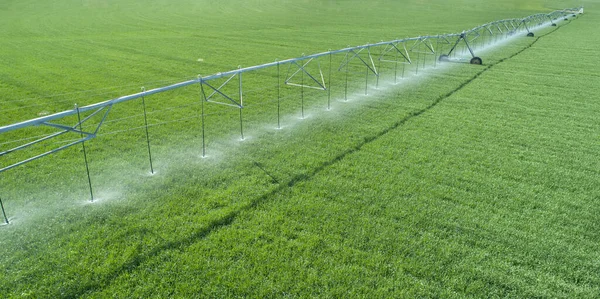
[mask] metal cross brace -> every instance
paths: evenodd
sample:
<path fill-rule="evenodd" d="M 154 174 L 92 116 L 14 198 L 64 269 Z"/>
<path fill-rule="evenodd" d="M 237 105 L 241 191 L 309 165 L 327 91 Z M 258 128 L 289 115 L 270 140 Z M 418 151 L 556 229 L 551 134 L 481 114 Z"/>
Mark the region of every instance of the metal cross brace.
<path fill-rule="evenodd" d="M 389 43 L 381 54 L 379 58 L 379 61 L 386 62 L 392 62 L 394 63 L 398 61 L 396 60 L 388 60 L 384 59 L 384 56 L 388 54 L 389 52 L 394 51 L 398 53 L 403 57 L 405 61 L 401 63 L 411 64 L 412 62 L 405 43 L 403 41 L 402 43 L 403 47 L 403 51 L 397 47 L 400 42 L 391 42 L 393 43 Z"/>
<path fill-rule="evenodd" d="M 201 89 L 205 101 L 208 102 L 224 105 L 239 108 L 243 108 L 242 92 L 241 73 L 237 73 L 232 75 L 223 83 L 217 88 L 216 88 L 206 81 L 200 78 Z M 240 99 L 239 102 L 235 100 L 230 96 L 229 96 L 222 91 L 222 88 L 226 86 L 232 79 L 239 76 L 239 95 Z M 210 100 L 217 94 L 221 96 L 230 102 L 230 103 L 213 100 Z M 212 89 L 212 93 L 207 96 L 205 91 L 204 86 L 206 86 Z"/>
<path fill-rule="evenodd" d="M 523 19 L 518 25 L 516 29 L 517 30 L 521 28 L 522 27 L 523 27 L 528 31 L 526 32 L 531 32 L 529 26 L 530 28 L 529 24 L 529 20 L 527 19 Z"/>
<path fill-rule="evenodd" d="M 75 145 L 86 141 L 95 138 L 100 128 L 106 119 L 113 105 L 109 105 L 98 109 L 88 116 L 75 124 L 74 126 L 69 126 L 47 122 L 40 123 L 43 125 L 62 130 L 60 131 L 33 141 L 2 152 L 0 152 L 0 157 L 29 147 L 40 143 L 57 137 L 66 133 L 74 133 L 79 134 L 83 137 L 67 144 L 43 153 L 23 160 L 19 162 L 0 168 L 0 173 L 24 164 L 55 153 Z M 98 124 L 93 132 L 87 132 L 77 128 L 103 110 L 106 110 L 101 120 Z"/>
<path fill-rule="evenodd" d="M 458 38 L 455 42 L 454 45 L 450 50 L 447 55 L 449 56 L 456 48 L 462 39 L 463 42 L 464 41 L 467 47 L 467 48 L 472 56 L 473 57 L 475 57 L 475 55 L 469 44 L 469 42 L 468 40 L 465 32 L 461 33 Z"/>
<path fill-rule="evenodd" d="M 296 61 L 290 62 L 288 69 L 288 75 L 293 65 L 297 66 L 299 68 L 294 72 L 285 80 L 284 84 L 292 86 L 304 87 L 309 88 L 320 90 L 327 90 L 323 74 L 319 60 L 317 58 L 317 62 L 319 71 L 320 81 L 316 78 L 311 73 L 306 70 L 307 65 L 315 59 L 311 58 L 304 63 L 300 64 Z M 290 82 L 297 74 L 301 72 L 305 74 L 314 82 L 319 86 L 317 87 L 311 85 L 301 84 Z"/>
<path fill-rule="evenodd" d="M 371 54 L 370 47 L 360 48 L 357 52 L 353 49 L 350 49 L 346 54 L 344 60 L 338 69 L 338 71 L 340 71 L 346 66 L 350 63 L 349 62 L 355 58 L 358 58 L 371 72 L 377 76 L 379 75 Z M 363 59 L 359 54 L 365 50 L 366 48 L 368 55 L 369 63 Z M 349 57 L 351 53 L 354 54 L 350 57 Z"/>
<path fill-rule="evenodd" d="M 419 37 L 415 42 L 410 49 L 411 52 L 416 53 L 431 54 L 435 55 L 437 53 L 436 52 L 432 43 L 429 37 Z M 425 45 L 425 47 L 430 51 L 420 51 L 420 47 L 421 45 Z"/>

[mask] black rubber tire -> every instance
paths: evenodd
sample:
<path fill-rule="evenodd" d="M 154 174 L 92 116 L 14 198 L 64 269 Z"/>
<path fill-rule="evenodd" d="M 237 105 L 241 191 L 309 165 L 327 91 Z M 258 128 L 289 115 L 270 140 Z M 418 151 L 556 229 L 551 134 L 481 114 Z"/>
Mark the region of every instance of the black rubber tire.
<path fill-rule="evenodd" d="M 527 37 L 534 37 L 535 36 L 533 32 L 529 32 L 527 35 Z"/>
<path fill-rule="evenodd" d="M 445 62 L 449 61 L 449 56 L 445 54 L 441 54 L 443 55 L 440 55 L 438 60 L 441 62 Z"/>
<path fill-rule="evenodd" d="M 551 26 L 556 27 L 557 25 L 558 24 L 552 23 Z"/>
<path fill-rule="evenodd" d="M 470 60 L 470 64 L 481 65 L 482 63 L 482 59 L 479 57 L 474 57 Z"/>

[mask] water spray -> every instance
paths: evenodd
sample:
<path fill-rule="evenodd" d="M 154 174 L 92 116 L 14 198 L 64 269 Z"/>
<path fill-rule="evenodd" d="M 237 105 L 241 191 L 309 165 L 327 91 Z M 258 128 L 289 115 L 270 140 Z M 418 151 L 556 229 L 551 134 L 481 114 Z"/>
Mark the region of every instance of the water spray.
<path fill-rule="evenodd" d="M 554 26 L 559 19 L 569 20 L 584 12 L 582 7 L 533 15 L 525 18 L 501 20 L 485 24 L 460 33 L 414 37 L 344 48 L 320 53 L 242 68 L 218 73 L 148 90 L 144 88 L 140 92 L 81 107 L 77 106 L 73 109 L 15 123 L 0 127 L 0 134 L 37 127 L 56 130 L 55 132 L 5 151 L 0 152 L 1 157 L 66 134 L 75 134 L 81 137 L 77 140 L 65 144 L 44 153 L 25 158 L 11 165 L 0 167 L 0 173 L 63 150 L 82 142 L 82 144 L 91 200 L 95 200 L 92 186 L 85 142 L 96 137 L 98 131 L 107 117 L 113 105 L 141 98 L 144 111 L 144 120 L 151 172 L 154 173 L 145 103 L 146 97 L 196 84 L 200 85 L 202 140 L 202 157 L 206 157 L 206 140 L 205 127 L 206 119 L 205 106 L 209 103 L 224 105 L 239 109 L 239 128 L 241 137 L 244 141 L 243 86 L 242 74 L 247 73 L 244 78 L 259 70 L 269 69 L 277 72 L 277 127 L 281 129 L 280 110 L 280 101 L 282 100 L 280 67 L 288 66 L 288 73 L 283 81 L 286 86 L 300 87 L 301 115 L 305 117 L 304 88 L 315 89 L 327 92 L 327 110 L 331 109 L 331 95 L 332 80 L 343 86 L 343 99 L 348 102 L 349 92 L 349 83 L 356 84 L 362 83 L 362 78 L 349 80 L 351 62 L 353 76 L 362 72 L 362 68 L 355 74 L 354 69 L 365 66 L 364 80 L 364 94 L 369 95 L 369 71 L 376 75 L 375 89 L 379 88 L 382 62 L 393 63 L 394 83 L 398 83 L 398 76 L 404 79 L 412 69 L 407 69 L 407 64 L 414 65 L 414 74 L 419 76 L 419 71 L 425 69 L 428 62 L 427 55 L 433 55 L 433 68 L 437 67 L 439 62 L 451 61 L 451 57 L 456 57 L 468 50 L 471 64 L 482 64 L 482 59 L 475 55 L 475 50 L 482 51 L 492 39 L 496 44 L 522 33 L 533 36 L 532 28 L 544 25 Z M 104 111 L 104 115 L 101 121 L 97 124 L 94 132 L 83 132 L 83 123 Z M 329 56 L 329 68 L 328 81 L 326 85 L 320 60 Z M 340 67 L 336 67 L 338 75 L 332 79 L 332 60 L 342 58 Z M 77 117 L 78 122 L 73 125 L 64 125 L 55 123 L 73 116 Z M 227 91 L 224 86 L 238 84 L 237 93 Z M 299 84 L 290 81 L 300 72 Z M 380 55 L 377 65 L 373 58 L 378 49 Z M 315 59 L 318 65 L 309 69 L 306 67 Z M 82 120 L 81 113 L 88 113 Z M 415 55 L 417 59 L 411 59 L 411 53 Z M 291 67 L 295 70 L 289 77 Z M 398 68 L 400 62 L 403 69 Z M 222 82 L 219 86 L 215 82 Z"/>

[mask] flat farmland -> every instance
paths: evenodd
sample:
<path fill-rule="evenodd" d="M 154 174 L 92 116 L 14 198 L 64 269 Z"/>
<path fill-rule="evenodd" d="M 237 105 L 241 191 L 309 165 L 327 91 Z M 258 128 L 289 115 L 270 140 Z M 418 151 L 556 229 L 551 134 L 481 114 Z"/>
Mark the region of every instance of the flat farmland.
<path fill-rule="evenodd" d="M 382 67 L 382 81 L 376 90 L 373 77 L 364 97 L 364 69 L 351 75 L 351 97 L 345 100 L 340 75 L 334 76 L 332 109 L 325 109 L 327 97 L 317 91 L 305 91 L 306 117 L 301 117 L 297 91 L 287 91 L 281 129 L 276 128 L 273 73 L 261 73 L 249 88 L 246 137 L 240 142 L 236 111 L 210 105 L 207 118 L 208 145 L 206 158 L 201 157 L 198 86 L 147 99 L 156 173 L 150 176 L 139 101 L 116 107 L 98 137 L 86 143 L 96 201 L 90 204 L 82 148 L 78 146 L 0 174 L 0 193 L 12 224 L 0 226 L 0 290 L 6 297 L 91 298 L 117 297 L 280 298 L 404 298 L 427 297 L 457 298 L 534 297 L 590 298 L 600 296 L 600 255 L 597 251 L 600 207 L 599 161 L 598 45 L 600 37 L 593 33 L 598 22 L 597 2 L 585 1 L 585 14 L 537 31 L 535 38 L 520 37 L 482 53 L 483 66 L 458 63 L 417 71 L 412 64 L 404 71 L 417 73 L 394 86 L 391 67 Z M 569 1 L 497 1 L 491 5 L 473 1 L 205 1 L 91 1 L 9 2 L 0 5 L 0 22 L 5 29 L 0 35 L 0 125 L 99 101 L 208 74 L 380 40 L 461 31 L 494 20 L 530 15 L 580 5 Z M 2 150 L 21 135 L 0 135 Z"/>

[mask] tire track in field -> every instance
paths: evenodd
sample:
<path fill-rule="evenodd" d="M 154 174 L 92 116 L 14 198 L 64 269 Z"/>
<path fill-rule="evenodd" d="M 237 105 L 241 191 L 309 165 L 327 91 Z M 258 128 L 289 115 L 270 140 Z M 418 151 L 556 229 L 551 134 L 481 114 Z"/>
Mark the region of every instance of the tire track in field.
<path fill-rule="evenodd" d="M 363 137 L 363 141 L 350 148 L 306 173 L 299 174 L 284 182 L 279 182 L 276 188 L 254 199 L 237 209 L 230 212 L 226 215 L 209 223 L 202 229 L 197 231 L 188 238 L 167 242 L 156 247 L 147 253 L 139 255 L 134 257 L 94 283 L 75 286 L 72 290 L 62 293 L 68 298 L 77 298 L 85 295 L 89 295 L 107 288 L 122 275 L 135 271 L 145 263 L 161 253 L 170 250 L 184 251 L 188 247 L 204 239 L 212 233 L 232 224 L 239 215 L 247 211 L 254 209 L 271 200 L 278 194 L 284 190 L 293 187 L 299 183 L 308 181 L 330 167 L 343 160 L 350 155 L 359 151 L 366 146 L 404 125 L 411 120 L 431 110 L 442 102 L 469 85 L 493 67 L 517 56 L 533 46 L 540 39 L 556 31 L 563 26 L 560 26 L 553 30 L 537 37 L 528 45 L 515 53 L 492 64 L 486 65 L 477 73 L 454 89 L 440 96 L 424 108 L 413 112 L 384 129 L 370 136 Z M 258 162 L 253 163 L 268 175 L 267 170 L 263 169 Z M 273 180 L 277 181 L 273 176 Z"/>

